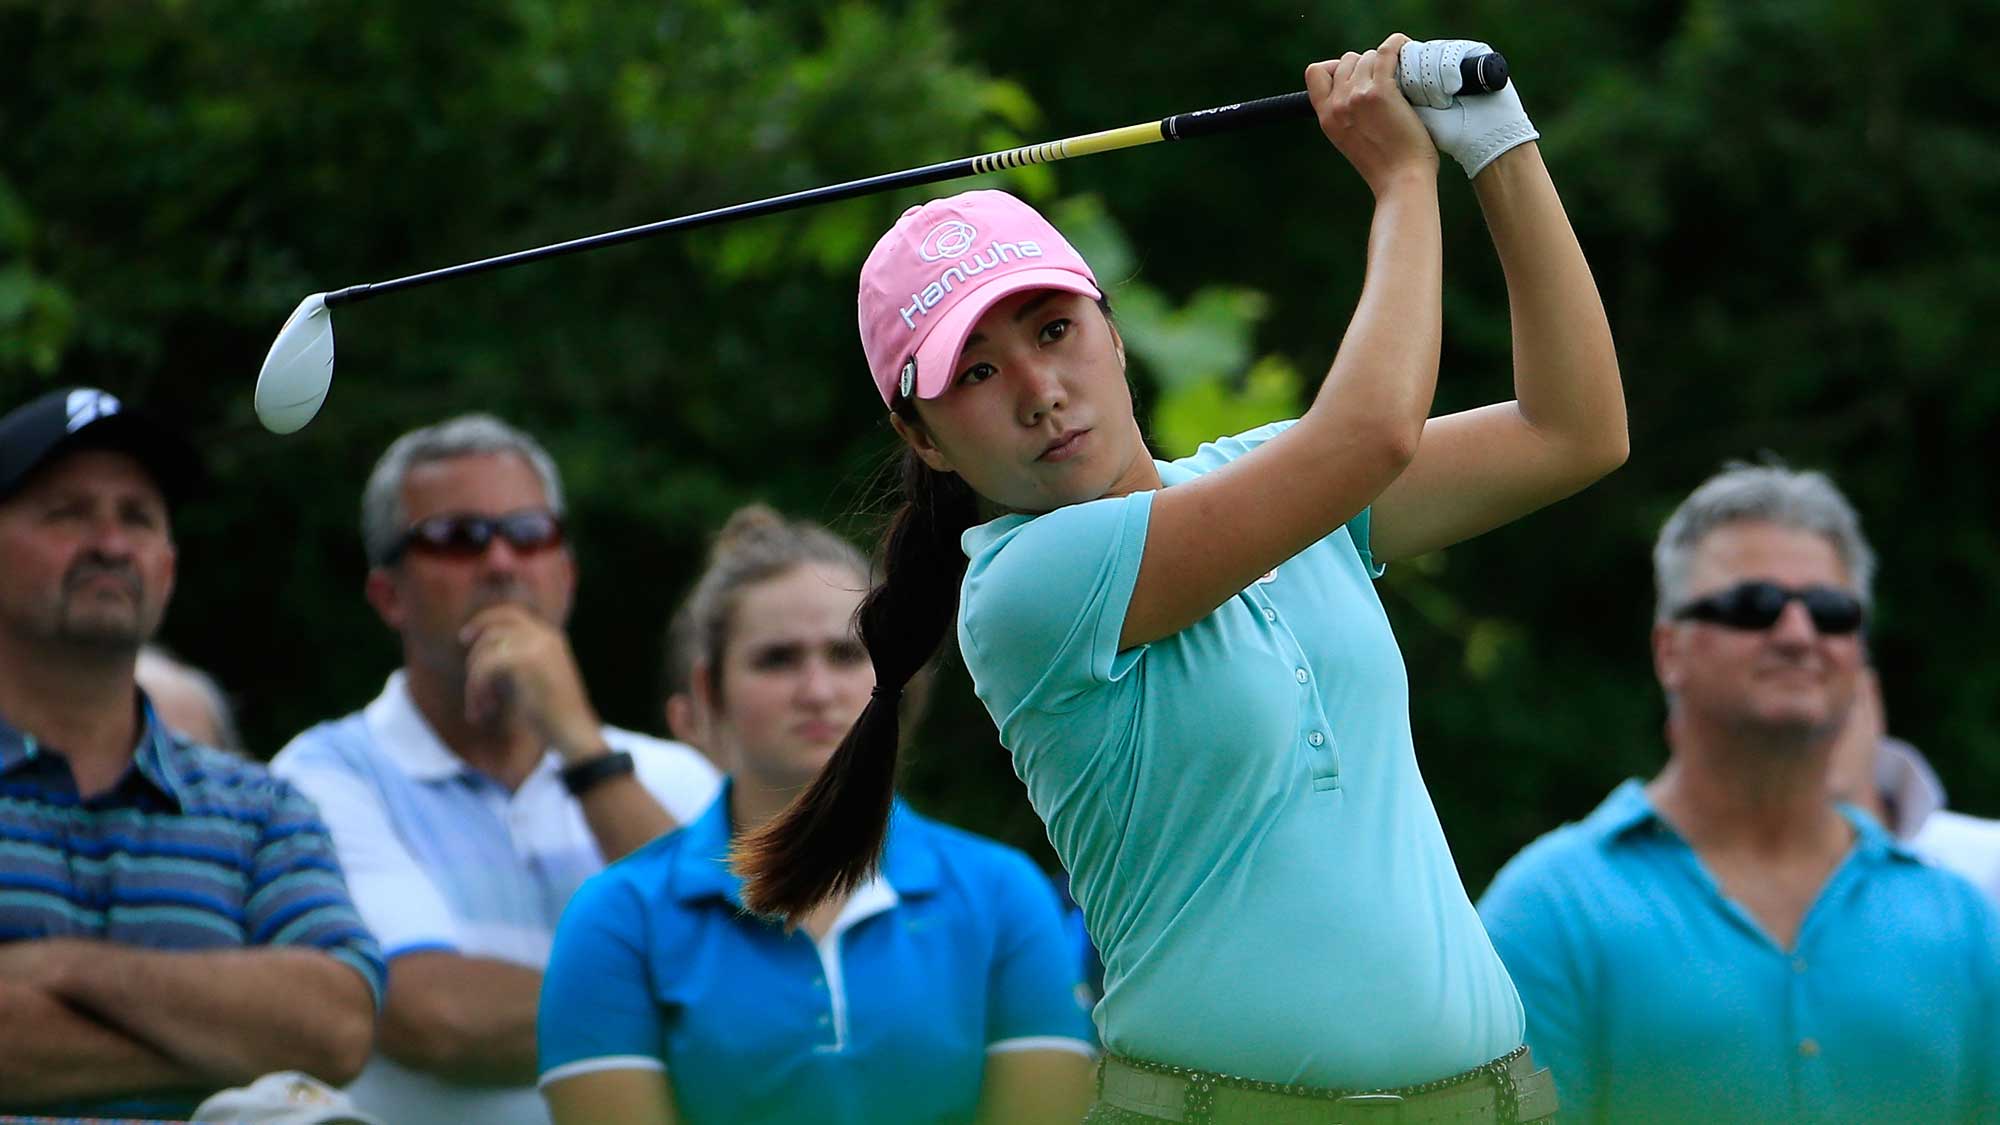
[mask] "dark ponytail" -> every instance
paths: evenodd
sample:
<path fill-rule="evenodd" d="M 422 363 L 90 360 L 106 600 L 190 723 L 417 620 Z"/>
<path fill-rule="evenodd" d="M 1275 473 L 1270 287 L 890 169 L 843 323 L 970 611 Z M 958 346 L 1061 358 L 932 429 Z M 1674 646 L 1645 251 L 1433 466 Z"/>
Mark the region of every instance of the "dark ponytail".
<path fill-rule="evenodd" d="M 958 540 L 979 518 L 977 497 L 958 475 L 931 470 L 913 451 L 905 451 L 901 474 L 904 501 L 885 531 L 881 551 L 882 581 L 871 590 L 858 609 L 859 631 L 877 676 L 874 695 L 812 785 L 777 818 L 739 840 L 731 864 L 745 879 L 744 903 L 757 914 L 780 915 L 794 923 L 825 899 L 848 893 L 868 879 L 879 861 L 892 806 L 899 736 L 899 705 L 904 687 L 926 665 L 953 623 L 966 561 Z M 893 408 L 908 422 L 919 425 L 908 399 L 898 398 Z"/>

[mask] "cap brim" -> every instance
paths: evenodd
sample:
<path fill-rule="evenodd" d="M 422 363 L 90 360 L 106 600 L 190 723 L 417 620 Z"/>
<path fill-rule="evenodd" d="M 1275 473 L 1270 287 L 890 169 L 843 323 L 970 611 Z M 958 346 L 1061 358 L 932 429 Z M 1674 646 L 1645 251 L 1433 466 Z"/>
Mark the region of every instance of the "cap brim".
<path fill-rule="evenodd" d="M 936 399 L 948 388 L 965 341 L 981 317 L 998 302 L 1020 292 L 1037 289 L 1053 289 L 1079 294 L 1094 300 L 1101 299 L 1101 293 L 1089 278 L 1069 269 L 1045 268 L 1016 271 L 982 287 L 947 311 L 916 351 L 915 398 Z"/>

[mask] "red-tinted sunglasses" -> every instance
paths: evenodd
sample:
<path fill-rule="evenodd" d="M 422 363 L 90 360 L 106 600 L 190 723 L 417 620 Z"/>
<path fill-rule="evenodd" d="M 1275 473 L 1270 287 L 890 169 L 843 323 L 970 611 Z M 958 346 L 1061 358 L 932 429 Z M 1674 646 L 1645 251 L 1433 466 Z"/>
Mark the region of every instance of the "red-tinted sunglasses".
<path fill-rule="evenodd" d="M 562 545 L 565 530 L 559 517 L 545 510 L 521 510 L 496 516 L 456 513 L 441 514 L 419 521 L 404 532 L 386 560 L 392 564 L 411 552 L 449 559 L 470 560 L 483 556 L 497 537 L 504 539 L 516 553 L 531 554 Z"/>

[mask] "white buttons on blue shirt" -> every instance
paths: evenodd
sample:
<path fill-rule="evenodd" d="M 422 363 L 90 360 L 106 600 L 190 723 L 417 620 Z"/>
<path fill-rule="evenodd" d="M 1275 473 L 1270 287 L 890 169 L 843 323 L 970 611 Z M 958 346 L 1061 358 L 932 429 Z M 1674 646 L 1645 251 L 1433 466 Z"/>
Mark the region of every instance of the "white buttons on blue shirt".
<path fill-rule="evenodd" d="M 1275 623 L 1277 619 L 1277 613 L 1273 607 L 1265 606 L 1262 611 L 1267 622 Z"/>
<path fill-rule="evenodd" d="M 1325 737 L 1322 732 L 1315 730 L 1308 735 L 1308 741 L 1311 746 L 1316 747 L 1323 745 L 1325 741 Z"/>
<path fill-rule="evenodd" d="M 1309 681 L 1310 677 L 1309 671 L 1305 667 L 1301 667 L 1295 670 L 1295 676 L 1298 683 L 1305 684 Z"/>

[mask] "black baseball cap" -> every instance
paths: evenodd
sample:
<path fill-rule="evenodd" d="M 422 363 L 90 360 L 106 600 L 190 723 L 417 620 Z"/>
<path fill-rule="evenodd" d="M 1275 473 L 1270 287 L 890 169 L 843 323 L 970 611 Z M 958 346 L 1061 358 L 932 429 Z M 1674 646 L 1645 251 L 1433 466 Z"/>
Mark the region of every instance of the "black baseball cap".
<path fill-rule="evenodd" d="M 0 501 L 16 493 L 37 470 L 64 454 L 77 449 L 113 449 L 129 453 L 146 468 L 170 505 L 176 506 L 198 494 L 206 478 L 197 451 L 181 435 L 140 412 L 124 405 L 116 396 L 95 388 L 75 387 L 53 390 L 0 417 Z"/>

